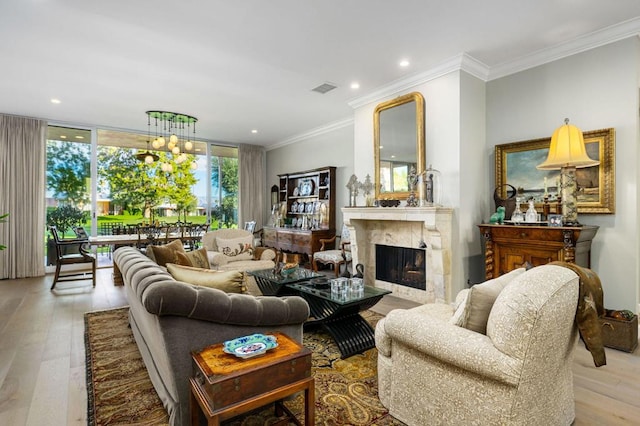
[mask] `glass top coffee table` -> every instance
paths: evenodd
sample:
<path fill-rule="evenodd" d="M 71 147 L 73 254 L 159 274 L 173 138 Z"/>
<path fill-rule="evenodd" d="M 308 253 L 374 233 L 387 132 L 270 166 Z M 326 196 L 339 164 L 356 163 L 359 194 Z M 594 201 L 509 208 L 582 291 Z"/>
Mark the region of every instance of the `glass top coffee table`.
<path fill-rule="evenodd" d="M 338 346 L 342 359 L 375 347 L 374 330 L 370 324 L 358 313 L 370 308 L 380 301 L 384 295 L 392 293 L 391 291 L 365 285 L 362 291 L 353 293 L 349 292 L 343 296 L 334 295 L 330 289 L 320 289 L 315 287 L 309 282 L 286 283 L 286 287 L 296 292 L 308 302 L 312 318 L 305 323 L 305 329 L 319 324 L 331 335 Z"/>
<path fill-rule="evenodd" d="M 299 267 L 296 271 L 288 275 L 276 274 L 273 269 L 268 269 L 248 271 L 246 272 L 255 278 L 256 283 L 263 295 L 272 296 L 285 294 L 287 284 L 303 281 L 322 276 L 323 275 L 310 270 Z"/>

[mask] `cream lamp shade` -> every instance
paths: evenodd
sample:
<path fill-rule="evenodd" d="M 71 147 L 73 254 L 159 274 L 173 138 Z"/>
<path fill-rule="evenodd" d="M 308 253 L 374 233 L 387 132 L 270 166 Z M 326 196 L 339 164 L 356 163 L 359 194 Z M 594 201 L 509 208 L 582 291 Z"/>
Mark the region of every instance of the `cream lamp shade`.
<path fill-rule="evenodd" d="M 565 119 L 565 124 L 556 129 L 553 134 L 551 140 L 547 159 L 541 164 L 536 167 L 540 170 L 560 170 L 561 182 L 560 194 L 562 209 L 563 225 L 568 226 L 580 226 L 577 217 L 577 194 L 578 188 L 576 172 L 576 168 L 583 168 L 598 165 L 600 161 L 592 160 L 587 154 L 582 131 L 577 127 L 569 124 L 569 119 Z"/>
<path fill-rule="evenodd" d="M 536 167 L 540 170 L 558 170 L 565 166 L 573 166 L 577 168 L 583 168 L 598 165 L 599 161 L 593 160 L 587 155 L 582 131 L 578 127 L 568 124 L 569 120 L 565 118 L 565 124 L 557 128 L 552 135 L 548 157 L 543 163 Z"/>

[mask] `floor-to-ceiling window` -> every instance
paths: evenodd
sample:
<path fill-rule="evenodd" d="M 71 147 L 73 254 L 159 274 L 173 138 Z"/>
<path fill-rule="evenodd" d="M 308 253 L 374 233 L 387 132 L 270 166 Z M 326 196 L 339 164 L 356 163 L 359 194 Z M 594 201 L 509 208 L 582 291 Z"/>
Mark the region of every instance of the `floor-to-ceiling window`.
<path fill-rule="evenodd" d="M 50 125 L 47 149 L 47 171 L 48 183 L 47 200 L 49 225 L 56 217 L 65 218 L 70 225 L 82 225 L 93 234 L 107 234 L 112 227 L 131 224 L 188 222 L 193 223 L 209 223 L 212 228 L 237 227 L 238 149 L 192 140 L 193 147 L 181 158 L 165 149 L 155 149 L 149 145 L 149 135 L 105 129 L 96 129 L 95 164 L 91 163 L 91 130 L 71 129 Z M 72 234 L 72 226 L 68 225 L 67 235 Z"/>

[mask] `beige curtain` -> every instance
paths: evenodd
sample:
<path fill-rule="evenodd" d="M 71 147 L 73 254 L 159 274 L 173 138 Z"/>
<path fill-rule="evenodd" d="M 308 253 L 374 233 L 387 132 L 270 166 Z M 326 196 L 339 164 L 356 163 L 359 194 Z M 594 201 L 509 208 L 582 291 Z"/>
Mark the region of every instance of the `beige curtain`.
<path fill-rule="evenodd" d="M 247 221 L 256 221 L 256 230 L 260 230 L 263 226 L 264 198 L 265 185 L 264 184 L 266 178 L 265 171 L 265 151 L 263 147 L 244 144 L 239 145 L 239 211 L 238 224 L 241 229 Z"/>
<path fill-rule="evenodd" d="M 0 114 L 0 215 L 8 213 L 7 223 L 0 224 L 0 244 L 8 247 L 0 252 L 0 279 L 33 277 L 44 275 L 45 197 L 45 189 L 46 121 Z"/>

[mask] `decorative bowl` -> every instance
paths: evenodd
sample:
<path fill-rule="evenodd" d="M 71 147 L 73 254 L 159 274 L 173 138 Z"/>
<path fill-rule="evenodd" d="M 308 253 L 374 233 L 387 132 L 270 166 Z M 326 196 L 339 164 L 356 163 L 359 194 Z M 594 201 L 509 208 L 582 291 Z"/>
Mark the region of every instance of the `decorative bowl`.
<path fill-rule="evenodd" d="M 274 335 L 253 334 L 248 336 L 240 337 L 223 343 L 223 351 L 226 353 L 231 354 L 244 359 L 264 354 L 268 350 L 272 349 L 278 346 L 277 339 Z"/>
<path fill-rule="evenodd" d="M 291 266 L 287 267 L 285 264 L 281 270 L 281 274 L 285 276 L 288 276 L 294 273 L 299 270 L 299 265 L 295 264 L 295 266 Z"/>
<path fill-rule="evenodd" d="M 315 288 L 322 289 L 326 289 L 330 287 L 330 284 L 328 279 L 324 277 L 316 277 L 318 278 L 314 278 L 309 281 L 311 285 Z"/>

